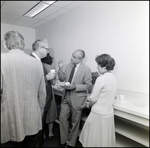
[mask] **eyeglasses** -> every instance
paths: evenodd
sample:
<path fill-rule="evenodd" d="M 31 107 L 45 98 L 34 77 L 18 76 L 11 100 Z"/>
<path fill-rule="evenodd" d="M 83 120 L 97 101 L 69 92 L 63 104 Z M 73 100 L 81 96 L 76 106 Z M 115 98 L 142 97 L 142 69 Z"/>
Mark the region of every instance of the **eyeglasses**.
<path fill-rule="evenodd" d="M 43 46 L 40 47 L 43 48 L 47 50 L 47 53 L 49 53 L 49 48 L 47 48 Z"/>
<path fill-rule="evenodd" d="M 77 57 L 74 55 L 71 56 L 75 59 L 83 59 L 79 57 Z"/>
<path fill-rule="evenodd" d="M 48 50 L 50 49 L 43 46 L 40 46 L 43 48 L 47 50 Z"/>

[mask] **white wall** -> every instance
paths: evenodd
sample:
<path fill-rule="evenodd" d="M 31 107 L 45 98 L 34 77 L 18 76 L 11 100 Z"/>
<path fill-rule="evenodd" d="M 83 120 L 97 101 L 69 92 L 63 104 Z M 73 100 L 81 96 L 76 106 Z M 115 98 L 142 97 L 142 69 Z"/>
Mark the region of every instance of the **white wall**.
<path fill-rule="evenodd" d="M 25 51 L 28 55 L 29 54 L 32 52 L 32 45 L 35 40 L 35 29 L 30 28 L 26 27 L 16 26 L 17 25 L 12 25 L 1 23 L 1 48 L 2 48 L 3 48 L 2 43 L 3 37 L 4 39 L 4 34 L 7 32 L 12 30 L 20 32 L 23 36 L 25 41 Z M 3 50 L 3 49 L 0 49 L 2 50 Z"/>
<path fill-rule="evenodd" d="M 136 92 L 145 94 L 149 94 L 149 1 L 95 1 L 90 1 L 75 9 L 70 12 L 63 15 L 58 18 L 51 21 L 41 26 L 36 29 L 36 38 L 47 38 L 51 49 L 51 52 L 55 59 L 56 64 L 62 58 L 66 64 L 70 61 L 72 52 L 77 49 L 83 49 L 86 53 L 87 58 L 83 61 L 91 68 L 92 71 L 96 71 L 96 64 L 95 59 L 96 55 L 104 53 L 108 53 L 114 58 L 116 62 L 116 66 L 114 72 L 116 78 L 118 82 L 118 89 L 130 92 Z"/>

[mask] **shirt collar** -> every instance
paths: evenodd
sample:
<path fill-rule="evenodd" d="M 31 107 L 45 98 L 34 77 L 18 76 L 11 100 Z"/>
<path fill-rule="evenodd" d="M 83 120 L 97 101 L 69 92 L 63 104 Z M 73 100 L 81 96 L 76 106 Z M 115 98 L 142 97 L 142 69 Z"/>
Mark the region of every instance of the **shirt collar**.
<path fill-rule="evenodd" d="M 76 65 L 76 69 L 78 69 L 79 65 L 80 67 L 81 62 L 77 64 Z"/>
<path fill-rule="evenodd" d="M 32 55 L 36 56 L 34 57 L 41 61 L 41 59 L 33 52 L 32 51 Z"/>

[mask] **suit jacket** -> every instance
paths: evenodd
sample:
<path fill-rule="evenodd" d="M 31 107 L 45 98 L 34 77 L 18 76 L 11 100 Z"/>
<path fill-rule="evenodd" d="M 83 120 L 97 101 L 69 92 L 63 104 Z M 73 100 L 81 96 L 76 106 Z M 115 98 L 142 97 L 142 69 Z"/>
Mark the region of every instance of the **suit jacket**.
<path fill-rule="evenodd" d="M 44 79 L 43 68 L 41 62 L 34 58 L 33 58 L 22 51 L 18 49 L 14 49 L 16 50 L 11 50 L 7 53 L 5 53 L 1 54 L 1 79 L 2 83 L 1 110 L 1 143 L 4 143 L 8 141 L 15 141 L 19 142 L 23 140 L 25 136 L 29 135 L 33 135 L 39 132 L 42 128 L 42 116 L 44 109 L 46 98 L 45 83 Z"/>
<path fill-rule="evenodd" d="M 87 99 L 86 101 L 87 92 L 91 90 L 92 86 L 92 84 L 91 69 L 89 67 L 82 63 L 81 63 L 76 73 L 75 74 L 74 78 L 71 83 L 76 85 L 76 89 L 71 91 L 66 91 L 68 90 L 64 89 L 62 99 L 63 101 L 64 97 L 67 97 L 69 92 L 70 94 L 71 92 L 71 101 L 74 108 L 75 109 L 79 110 L 85 108 L 86 103 Z M 65 81 L 68 81 L 71 71 L 71 70 L 73 66 L 73 64 L 69 63 L 66 68 L 64 76 L 65 76 Z"/>
<path fill-rule="evenodd" d="M 52 85 L 51 87 L 51 82 L 49 79 L 47 82 L 46 76 L 47 72 L 46 69 L 42 63 L 43 67 L 44 75 L 46 87 L 46 92 L 47 94 L 46 99 L 46 103 L 44 109 L 44 111 L 48 111 L 51 105 L 51 100 L 52 100 L 54 95 L 53 94 Z M 31 53 L 30 55 L 35 58 L 37 58 Z"/>

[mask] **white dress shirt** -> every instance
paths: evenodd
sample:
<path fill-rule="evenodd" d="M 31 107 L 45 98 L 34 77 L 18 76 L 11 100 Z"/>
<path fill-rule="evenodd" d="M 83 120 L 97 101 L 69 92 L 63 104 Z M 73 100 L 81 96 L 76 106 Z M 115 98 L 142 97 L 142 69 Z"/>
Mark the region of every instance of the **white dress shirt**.
<path fill-rule="evenodd" d="M 77 63 L 79 64 L 76 64 L 75 70 L 72 80 L 73 81 L 75 75 L 81 63 Z"/>
<path fill-rule="evenodd" d="M 33 52 L 32 51 L 32 55 L 34 55 L 37 59 L 41 61 L 41 59 Z"/>

